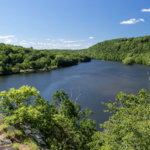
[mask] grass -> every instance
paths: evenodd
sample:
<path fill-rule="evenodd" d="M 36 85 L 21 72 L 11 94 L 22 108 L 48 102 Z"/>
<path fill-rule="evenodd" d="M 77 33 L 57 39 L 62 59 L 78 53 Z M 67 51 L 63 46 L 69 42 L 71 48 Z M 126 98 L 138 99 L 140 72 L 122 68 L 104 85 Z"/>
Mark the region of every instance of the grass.
<path fill-rule="evenodd" d="M 40 150 L 40 148 L 37 144 L 31 136 L 31 138 L 26 136 L 23 132 L 22 130 L 18 129 L 16 129 L 13 131 L 8 130 L 8 125 L 4 124 L 3 123 L 0 127 L 0 130 L 3 130 L 5 133 L 5 137 L 8 137 L 13 143 L 13 148 L 16 148 L 18 150 Z"/>
<path fill-rule="evenodd" d="M 29 138 L 28 141 L 28 145 L 30 149 L 31 150 L 40 150 L 40 148 L 39 147 L 33 139 Z"/>
<path fill-rule="evenodd" d="M 20 145 L 17 143 L 13 143 L 13 148 L 17 149 L 18 150 L 19 150 Z"/>

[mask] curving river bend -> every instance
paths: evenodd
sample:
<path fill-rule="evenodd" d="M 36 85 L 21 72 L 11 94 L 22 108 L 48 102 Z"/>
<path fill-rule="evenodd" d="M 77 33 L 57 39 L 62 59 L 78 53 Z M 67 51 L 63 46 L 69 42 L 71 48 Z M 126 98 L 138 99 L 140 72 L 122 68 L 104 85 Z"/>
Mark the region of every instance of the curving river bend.
<path fill-rule="evenodd" d="M 78 87 L 79 87 L 81 94 L 77 102 L 81 105 L 81 109 L 87 107 L 95 113 L 91 116 L 92 120 L 96 120 L 97 125 L 96 126 L 98 130 L 103 130 L 99 128 L 99 124 L 104 122 L 109 120 L 108 119 L 111 114 L 102 111 L 108 108 L 100 103 L 103 102 L 109 102 L 109 100 L 115 101 L 116 95 L 121 91 L 127 94 L 133 94 L 137 95 L 140 89 L 145 88 L 149 93 L 149 77 L 150 67 L 148 66 L 135 64 L 131 66 L 126 66 L 121 62 L 110 61 L 92 60 L 91 62 L 85 63 L 80 63 L 75 66 L 53 70 L 49 72 L 34 73 L 26 74 L 19 74 L 7 76 L 0 76 L 0 91 L 6 90 L 7 92 L 11 87 L 18 88 L 23 85 L 28 85 L 32 87 L 33 86 L 39 91 L 45 100 L 52 101 L 52 94 L 57 90 L 63 89 L 66 93 L 67 91 L 70 97 L 71 93 L 72 88 L 72 99 L 75 99 L 78 95 Z"/>

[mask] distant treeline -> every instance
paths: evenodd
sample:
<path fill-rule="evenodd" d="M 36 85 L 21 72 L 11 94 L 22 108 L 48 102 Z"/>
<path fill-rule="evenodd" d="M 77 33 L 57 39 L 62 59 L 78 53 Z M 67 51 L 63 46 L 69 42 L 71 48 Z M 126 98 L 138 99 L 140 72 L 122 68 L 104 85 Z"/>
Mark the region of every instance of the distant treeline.
<path fill-rule="evenodd" d="M 93 59 L 105 60 L 118 61 L 123 61 L 124 59 L 129 57 L 128 61 L 133 63 L 126 63 L 129 64 L 135 63 L 139 64 L 150 65 L 150 36 L 146 36 L 142 37 L 138 37 L 134 38 L 135 37 L 129 38 L 121 38 L 117 39 L 109 40 L 102 42 L 95 44 L 97 45 L 92 46 L 87 49 L 79 50 L 74 50 L 68 51 L 77 54 L 83 54 L 88 56 L 92 58 Z M 126 64 L 125 62 L 124 60 L 124 64 Z"/>
<path fill-rule="evenodd" d="M 87 62 L 91 60 L 92 59 L 107 60 L 116 61 L 121 61 L 125 64 L 131 64 L 135 63 L 139 64 L 150 65 L 150 36 L 143 36 L 145 37 L 128 38 L 124 38 L 109 40 L 102 42 L 96 44 L 96 45 L 92 46 L 87 49 L 77 50 L 61 50 L 57 49 L 55 50 L 36 50 L 31 47 L 32 48 L 26 48 L 19 46 L 15 46 L 2 43 L 0 43 L 0 75 L 4 75 L 9 74 L 35 70 L 48 70 L 53 68 L 70 66 L 73 65 L 77 64 L 79 62 Z"/>
<path fill-rule="evenodd" d="M 78 62 L 87 62 L 91 60 L 91 58 L 87 56 L 83 55 L 70 53 L 61 51 L 57 52 L 48 50 L 36 50 L 31 47 L 32 48 L 26 48 L 19 46 L 15 46 L 2 43 L 0 43 L 0 75 L 5 75 L 9 74 L 22 72 L 26 71 L 41 70 L 48 70 L 52 68 L 63 67 L 74 65 L 78 64 Z"/>

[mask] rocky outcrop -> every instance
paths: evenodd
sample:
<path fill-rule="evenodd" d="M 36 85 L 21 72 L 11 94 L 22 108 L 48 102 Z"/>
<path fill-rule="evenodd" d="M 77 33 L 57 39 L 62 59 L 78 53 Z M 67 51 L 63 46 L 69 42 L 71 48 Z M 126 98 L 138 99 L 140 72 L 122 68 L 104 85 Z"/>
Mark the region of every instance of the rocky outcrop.
<path fill-rule="evenodd" d="M 0 150 L 17 150 L 12 147 L 12 143 L 10 139 L 6 137 L 5 136 L 4 131 L 0 131 Z"/>

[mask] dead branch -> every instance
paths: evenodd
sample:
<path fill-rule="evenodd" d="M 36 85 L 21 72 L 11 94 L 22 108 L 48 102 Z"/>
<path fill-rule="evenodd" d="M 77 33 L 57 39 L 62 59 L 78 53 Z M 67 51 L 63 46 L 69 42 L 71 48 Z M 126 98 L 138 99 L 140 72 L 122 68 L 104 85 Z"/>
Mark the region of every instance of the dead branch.
<path fill-rule="evenodd" d="M 83 112 L 82 111 L 85 109 L 83 108 L 79 113 L 79 114 Z"/>
<path fill-rule="evenodd" d="M 75 105 L 76 107 L 76 102 L 79 98 L 81 94 L 79 87 L 78 85 L 78 89 L 79 93 L 78 91 L 78 96 L 75 100 Z"/>
<path fill-rule="evenodd" d="M 70 100 L 72 100 L 72 91 L 73 87 L 71 90 L 71 96 Z"/>

